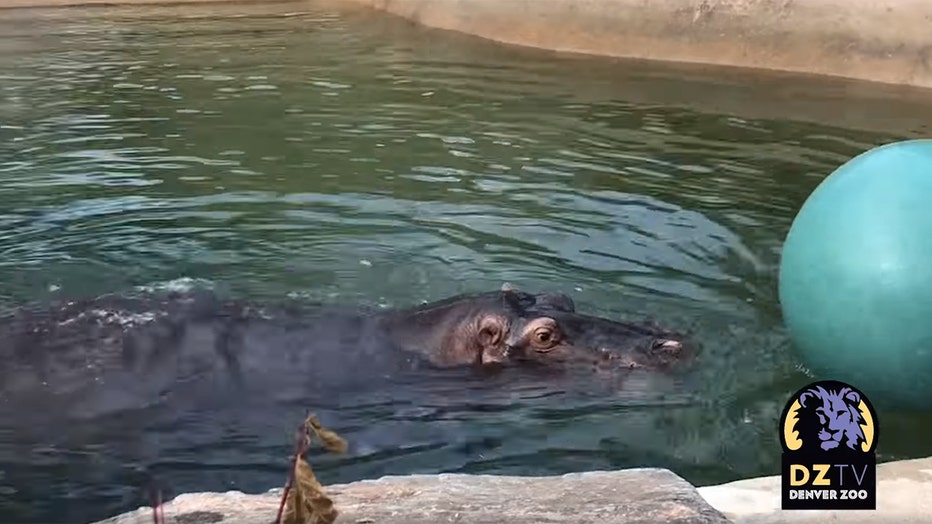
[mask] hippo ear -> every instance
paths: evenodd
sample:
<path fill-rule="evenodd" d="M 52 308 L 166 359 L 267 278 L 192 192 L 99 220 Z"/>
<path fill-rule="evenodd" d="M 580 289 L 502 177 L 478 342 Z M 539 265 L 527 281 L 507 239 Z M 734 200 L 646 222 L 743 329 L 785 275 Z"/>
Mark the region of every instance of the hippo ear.
<path fill-rule="evenodd" d="M 500 295 L 501 300 L 504 307 L 516 310 L 523 310 L 533 305 L 533 298 L 517 290 L 515 287 L 508 283 L 504 283 L 501 288 Z M 530 299 L 530 303 L 528 303 L 528 299 Z"/>

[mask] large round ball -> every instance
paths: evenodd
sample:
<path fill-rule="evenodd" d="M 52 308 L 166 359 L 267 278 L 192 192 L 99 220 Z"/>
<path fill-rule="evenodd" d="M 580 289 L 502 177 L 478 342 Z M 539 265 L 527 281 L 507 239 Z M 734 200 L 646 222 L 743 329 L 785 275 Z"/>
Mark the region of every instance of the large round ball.
<path fill-rule="evenodd" d="M 826 178 L 809 197 L 794 220 L 784 245 L 779 275 L 779 294 L 784 320 L 794 344 L 809 369 L 819 377 L 845 381 L 859 388 L 874 401 L 892 407 L 932 409 L 932 140 L 913 140 L 881 146 L 855 157 Z"/>

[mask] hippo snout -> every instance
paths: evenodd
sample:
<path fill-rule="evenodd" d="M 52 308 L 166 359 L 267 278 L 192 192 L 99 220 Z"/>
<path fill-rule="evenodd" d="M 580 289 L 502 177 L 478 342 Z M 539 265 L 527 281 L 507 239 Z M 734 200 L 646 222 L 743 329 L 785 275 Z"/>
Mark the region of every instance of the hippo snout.
<path fill-rule="evenodd" d="M 675 366 L 691 359 L 693 353 L 685 341 L 675 338 L 654 338 L 649 340 L 638 350 L 630 350 L 614 351 L 604 348 L 600 350 L 600 358 L 602 366 L 619 369 L 662 369 Z"/>

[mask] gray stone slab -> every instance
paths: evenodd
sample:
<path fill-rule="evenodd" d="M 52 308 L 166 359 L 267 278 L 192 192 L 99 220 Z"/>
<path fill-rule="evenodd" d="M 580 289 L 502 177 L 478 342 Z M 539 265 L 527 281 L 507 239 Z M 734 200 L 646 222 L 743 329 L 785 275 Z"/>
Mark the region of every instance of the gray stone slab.
<path fill-rule="evenodd" d="M 340 513 L 336 524 L 435 524 L 455 522 L 465 524 L 657 524 L 727 524 L 728 520 L 704 501 L 693 486 L 670 471 L 661 469 L 633 469 L 617 471 L 592 472 L 546 477 L 527 477 L 453 474 L 398 476 L 325 487 Z M 230 492 L 183 494 L 164 505 L 166 523 L 191 524 L 269 524 L 274 521 L 280 494 L 275 492 L 257 495 Z M 98 524 L 148 524 L 152 522 L 152 508 L 141 509 L 103 521 Z"/>

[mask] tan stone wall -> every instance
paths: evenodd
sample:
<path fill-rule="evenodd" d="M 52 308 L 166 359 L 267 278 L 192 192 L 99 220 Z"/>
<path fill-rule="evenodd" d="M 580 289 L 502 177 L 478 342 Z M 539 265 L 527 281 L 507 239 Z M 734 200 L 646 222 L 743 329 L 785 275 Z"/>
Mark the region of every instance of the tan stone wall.
<path fill-rule="evenodd" d="M 343 0 L 393 13 L 427 26 L 462 32 L 505 43 L 562 51 L 611 56 L 770 69 L 836 76 L 921 87 L 932 87 L 932 0 Z M 215 2 L 224 0 L 0 0 L 0 7 L 54 6 L 98 4 L 170 4 Z"/>
<path fill-rule="evenodd" d="M 349 0 L 405 17 L 427 26 L 463 32 L 506 43 L 556 50 L 613 56 L 761 68 L 847 77 L 888 83 L 932 87 L 932 1 L 928 0 Z"/>

